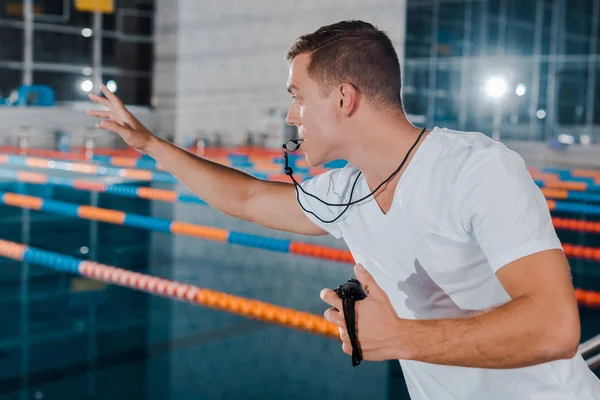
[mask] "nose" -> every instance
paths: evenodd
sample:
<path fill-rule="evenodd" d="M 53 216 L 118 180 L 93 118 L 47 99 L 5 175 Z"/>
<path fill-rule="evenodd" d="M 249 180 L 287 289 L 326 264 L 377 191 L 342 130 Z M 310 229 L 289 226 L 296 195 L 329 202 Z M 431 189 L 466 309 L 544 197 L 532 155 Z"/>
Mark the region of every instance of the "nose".
<path fill-rule="evenodd" d="M 299 126 L 300 124 L 299 116 L 297 108 L 297 106 L 295 103 L 290 106 L 286 118 L 286 122 L 288 125 L 292 125 Z"/>

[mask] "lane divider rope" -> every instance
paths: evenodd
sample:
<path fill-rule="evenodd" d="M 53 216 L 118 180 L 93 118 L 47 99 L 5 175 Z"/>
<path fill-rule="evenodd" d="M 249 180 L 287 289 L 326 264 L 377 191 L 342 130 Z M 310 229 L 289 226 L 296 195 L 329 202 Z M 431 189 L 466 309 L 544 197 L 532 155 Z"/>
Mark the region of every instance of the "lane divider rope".
<path fill-rule="evenodd" d="M 338 327 L 319 316 L 309 313 L 279 306 L 269 303 L 237 296 L 149 275 L 130 271 L 112 266 L 84 260 L 0 239 L 0 256 L 11 259 L 39 265 L 59 271 L 74 274 L 151 294 L 200 305 L 254 319 L 300 330 L 333 338 L 339 338 Z"/>
<path fill-rule="evenodd" d="M 87 219 L 167 233 L 177 234 L 250 247 L 317 258 L 332 261 L 354 263 L 351 253 L 347 250 L 251 234 L 244 233 L 206 226 L 125 212 L 76 204 L 32 196 L 6 192 L 0 192 L 0 203 L 15 207 L 47 212 L 70 217 Z"/>

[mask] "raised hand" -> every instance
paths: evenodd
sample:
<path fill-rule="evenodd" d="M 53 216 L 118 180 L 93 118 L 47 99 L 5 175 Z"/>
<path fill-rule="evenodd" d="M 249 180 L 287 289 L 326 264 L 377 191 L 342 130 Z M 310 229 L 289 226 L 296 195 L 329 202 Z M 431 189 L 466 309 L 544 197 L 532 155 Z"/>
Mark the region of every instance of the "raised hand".
<path fill-rule="evenodd" d="M 147 128 L 129 112 L 118 97 L 107 89 L 106 85 L 101 85 L 101 89 L 105 97 L 94 94 L 89 95 L 90 99 L 96 103 L 104 106 L 109 110 L 89 110 L 86 114 L 104 119 L 95 127 L 116 133 L 130 146 L 142 152 L 146 152 L 147 148 L 155 137 Z"/>

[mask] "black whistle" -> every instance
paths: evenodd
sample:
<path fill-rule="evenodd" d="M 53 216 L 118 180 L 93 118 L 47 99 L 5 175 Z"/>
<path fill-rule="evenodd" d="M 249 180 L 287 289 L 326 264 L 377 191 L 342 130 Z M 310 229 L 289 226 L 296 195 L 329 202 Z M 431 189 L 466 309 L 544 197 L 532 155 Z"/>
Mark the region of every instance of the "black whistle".
<path fill-rule="evenodd" d="M 284 173 L 288 176 L 292 177 L 293 173 L 293 171 L 288 162 L 288 151 L 293 152 L 297 150 L 300 146 L 304 139 L 292 139 L 283 144 L 284 154 L 284 159 L 285 163 L 284 168 Z"/>
<path fill-rule="evenodd" d="M 350 279 L 345 283 L 334 290 L 342 300 L 343 310 L 347 330 L 352 346 L 352 364 L 354 367 L 359 365 L 362 360 L 362 353 L 357 340 L 356 327 L 355 302 L 362 300 L 368 296 L 357 279 Z"/>

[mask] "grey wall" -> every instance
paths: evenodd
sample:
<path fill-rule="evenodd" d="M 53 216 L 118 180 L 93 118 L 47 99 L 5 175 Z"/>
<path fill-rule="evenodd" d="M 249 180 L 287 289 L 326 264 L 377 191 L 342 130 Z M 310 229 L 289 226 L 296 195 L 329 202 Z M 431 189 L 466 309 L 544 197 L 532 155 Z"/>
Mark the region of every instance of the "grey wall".
<path fill-rule="evenodd" d="M 179 21 L 179 0 L 157 1 L 155 19 L 155 58 L 153 84 L 153 102 L 156 108 L 157 133 L 163 136 L 172 135 L 177 131 L 176 111 L 178 107 L 177 87 L 178 67 L 178 46 L 179 30 L 178 25 Z"/>
<path fill-rule="evenodd" d="M 199 135 L 203 130 L 210 137 L 213 131 L 222 131 L 225 143 L 236 144 L 243 140 L 246 130 L 259 130 L 264 126 L 267 110 L 274 107 L 286 111 L 290 100 L 285 88 L 288 70 L 284 57 L 287 48 L 296 37 L 315 30 L 323 25 L 346 19 L 362 19 L 373 23 L 390 34 L 399 54 L 403 54 L 405 8 L 403 0 L 358 0 L 345 1 L 323 0 L 287 1 L 265 0 L 248 2 L 239 0 L 212 2 L 192 0 L 158 0 L 155 92 L 159 115 L 169 115 L 168 122 L 161 123 L 161 128 L 175 132 L 178 141 L 183 143 L 185 137 Z"/>
<path fill-rule="evenodd" d="M 70 106 L 50 107 L 0 107 L 0 145 L 18 146 L 19 131 L 30 136 L 28 140 L 30 147 L 42 147 L 46 148 L 54 146 L 54 132 L 61 130 L 67 132 L 71 137 L 72 146 L 83 146 L 85 136 L 93 136 L 97 147 L 122 147 L 123 143 L 116 135 L 95 128 L 94 126 L 98 119 L 88 116 L 86 111 L 95 106 L 90 103 L 75 103 Z M 157 130 L 155 115 L 149 109 L 142 107 L 130 107 L 130 109 L 142 123 L 152 130 Z"/>

